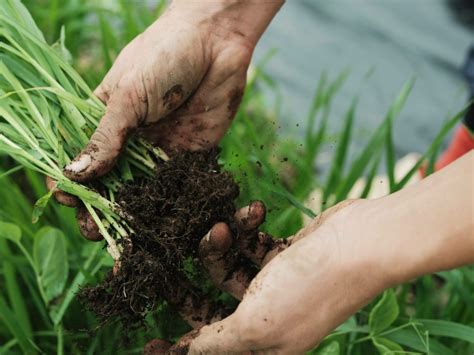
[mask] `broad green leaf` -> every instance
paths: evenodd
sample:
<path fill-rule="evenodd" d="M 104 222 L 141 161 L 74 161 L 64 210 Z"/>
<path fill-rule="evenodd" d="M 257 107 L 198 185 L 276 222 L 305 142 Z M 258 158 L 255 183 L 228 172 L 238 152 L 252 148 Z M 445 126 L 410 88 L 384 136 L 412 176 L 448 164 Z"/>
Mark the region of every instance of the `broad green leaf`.
<path fill-rule="evenodd" d="M 51 197 L 54 192 L 54 189 L 51 189 L 51 190 L 39 199 L 36 202 L 33 209 L 32 216 L 32 224 L 37 223 L 41 215 L 43 214 L 44 210 L 48 203 Z"/>
<path fill-rule="evenodd" d="M 50 227 L 44 227 L 38 231 L 35 237 L 33 250 L 34 260 L 37 270 L 40 284 L 43 289 L 48 302 L 61 294 L 67 281 L 68 271 L 68 262 L 64 235 L 60 230 Z"/>
<path fill-rule="evenodd" d="M 338 342 L 336 341 L 332 341 L 332 342 L 321 348 L 316 350 L 315 355 L 339 355 L 340 353 L 340 346 Z"/>
<path fill-rule="evenodd" d="M 16 243 L 19 243 L 21 239 L 21 229 L 16 225 L 12 223 L 4 222 L 0 222 L 0 238 L 3 238 L 8 239 Z"/>
<path fill-rule="evenodd" d="M 392 341 L 385 338 L 380 337 L 376 337 L 371 340 L 377 349 L 380 355 L 385 355 L 404 354 L 403 348 L 398 344 Z"/>
<path fill-rule="evenodd" d="M 369 315 L 369 327 L 372 334 L 378 334 L 389 327 L 397 318 L 399 314 L 399 308 L 395 294 L 393 290 L 389 289 L 384 292 L 381 298 L 374 307 L 371 311 Z"/>

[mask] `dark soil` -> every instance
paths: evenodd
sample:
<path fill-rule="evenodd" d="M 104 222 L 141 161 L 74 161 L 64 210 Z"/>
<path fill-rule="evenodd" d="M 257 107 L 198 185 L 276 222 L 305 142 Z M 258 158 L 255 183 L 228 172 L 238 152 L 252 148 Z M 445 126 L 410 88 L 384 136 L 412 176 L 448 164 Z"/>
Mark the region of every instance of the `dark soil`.
<path fill-rule="evenodd" d="M 216 222 L 225 222 L 231 224 L 235 210 L 234 201 L 239 193 L 239 188 L 229 173 L 222 171 L 217 161 L 219 153 L 215 150 L 183 153 L 160 165 L 153 179 L 137 179 L 132 183 L 127 184 L 119 191 L 117 199 L 128 215 L 133 217 L 129 224 L 135 232 L 131 237 L 132 247 L 124 246 L 120 267 L 116 275 L 111 271 L 101 283 L 96 286 L 83 289 L 80 295 L 81 300 L 105 322 L 119 318 L 126 328 L 130 329 L 141 325 L 145 315 L 165 299 L 175 309 L 181 308 L 187 298 L 198 307 L 205 297 L 197 258 L 198 246 L 201 239 Z M 213 315 L 212 308 L 208 315 L 209 320 Z M 219 309 L 219 305 L 215 305 L 215 310 Z"/>

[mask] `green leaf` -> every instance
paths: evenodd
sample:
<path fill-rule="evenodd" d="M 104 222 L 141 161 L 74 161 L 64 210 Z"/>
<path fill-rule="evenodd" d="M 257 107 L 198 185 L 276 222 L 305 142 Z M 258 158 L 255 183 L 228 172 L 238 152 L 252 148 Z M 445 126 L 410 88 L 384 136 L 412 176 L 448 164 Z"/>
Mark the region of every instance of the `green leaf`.
<path fill-rule="evenodd" d="M 415 322 L 421 322 L 430 335 L 448 337 L 466 341 L 474 344 L 474 327 L 469 326 L 453 322 L 441 320 L 417 319 L 416 318 Z"/>
<path fill-rule="evenodd" d="M 65 45 L 65 30 L 64 26 L 62 26 L 60 32 L 60 37 L 57 42 L 52 45 L 52 47 L 67 63 L 71 64 L 73 60 L 71 53 L 69 51 Z"/>
<path fill-rule="evenodd" d="M 324 190 L 324 200 L 328 200 L 327 199 L 331 193 L 333 193 L 335 188 L 338 184 L 340 180 L 346 159 L 348 155 L 348 149 L 350 142 L 354 118 L 358 99 L 354 98 L 348 111 L 345 117 L 345 122 L 343 126 L 343 129 L 339 137 L 339 141 L 337 145 L 336 152 L 332 162 L 325 189 Z"/>
<path fill-rule="evenodd" d="M 430 355 L 454 355 L 454 352 L 447 347 L 442 344 L 435 339 L 431 338 L 429 340 L 429 349 L 424 341 L 414 329 L 402 329 L 385 335 L 385 337 L 397 343 L 425 353 L 429 351 Z"/>
<path fill-rule="evenodd" d="M 381 355 L 403 354 L 404 354 L 403 348 L 398 344 L 392 341 L 385 338 L 380 337 L 376 337 L 371 340 Z"/>
<path fill-rule="evenodd" d="M 25 330 L 18 321 L 15 315 L 10 308 L 3 297 L 0 294 L 0 318 L 13 336 L 13 337 L 17 339 L 20 346 L 24 354 L 36 354 L 39 350 L 37 346 L 33 343 L 32 339 L 28 337 Z"/>
<path fill-rule="evenodd" d="M 397 97 L 391 106 L 388 113 L 386 117 L 388 124 L 386 132 L 386 145 L 386 163 L 387 173 L 389 180 L 390 192 L 394 192 L 396 185 L 394 172 L 395 170 L 395 165 L 396 161 L 395 152 L 392 136 L 392 128 L 394 119 L 396 118 L 402 109 L 413 87 L 414 83 L 414 79 L 413 79 L 406 83 Z"/>
<path fill-rule="evenodd" d="M 3 238 L 8 239 L 16 243 L 19 243 L 21 239 L 21 229 L 16 225 L 12 223 L 4 222 L 0 222 L 0 238 Z"/>
<path fill-rule="evenodd" d="M 371 311 L 369 315 L 369 327 L 372 334 L 378 334 L 389 327 L 397 318 L 399 314 L 399 308 L 395 294 L 393 290 L 389 289 L 384 292 L 381 298 Z"/>
<path fill-rule="evenodd" d="M 44 291 L 46 301 L 50 301 L 61 294 L 66 284 L 68 273 L 68 262 L 64 235 L 60 230 L 50 227 L 44 227 L 38 231 L 35 237 L 33 250 L 34 260 L 38 273 L 39 282 Z"/>
<path fill-rule="evenodd" d="M 41 215 L 43 214 L 44 210 L 48 203 L 51 197 L 54 192 L 54 189 L 51 189 L 49 192 L 36 201 L 36 202 L 33 209 L 32 216 L 32 224 L 37 223 Z"/>
<path fill-rule="evenodd" d="M 433 140 L 432 144 L 417 162 L 410 170 L 397 184 L 395 190 L 398 190 L 402 188 L 419 169 L 425 160 L 435 154 L 437 150 L 442 144 L 444 139 L 451 130 L 457 125 L 467 111 L 467 106 L 460 111 L 446 121 L 443 125 L 441 129 Z"/>
<path fill-rule="evenodd" d="M 4 172 L 0 173 L 0 179 L 4 178 L 24 168 L 22 167 L 24 166 L 18 165 Z"/>
<path fill-rule="evenodd" d="M 27 336 L 31 338 L 32 334 L 32 330 L 26 305 L 25 299 L 22 293 L 21 285 L 18 281 L 18 274 L 22 271 L 17 269 L 17 265 L 4 256 L 10 256 L 12 253 L 6 241 L 7 240 L 0 240 L 0 260 L 3 259 L 3 263 L 0 264 L 4 280 L 4 288 L 13 311 L 16 315 L 17 319 Z"/>
<path fill-rule="evenodd" d="M 336 341 L 332 341 L 332 342 L 321 348 L 316 350 L 315 355 L 339 355 L 340 353 L 340 346 L 338 342 Z"/>

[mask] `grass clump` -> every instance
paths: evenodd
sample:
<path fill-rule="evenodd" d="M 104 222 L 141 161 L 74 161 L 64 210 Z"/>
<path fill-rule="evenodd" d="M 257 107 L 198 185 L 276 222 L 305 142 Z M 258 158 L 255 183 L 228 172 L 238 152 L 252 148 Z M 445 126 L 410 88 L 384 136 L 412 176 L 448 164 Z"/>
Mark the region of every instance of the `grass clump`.
<path fill-rule="evenodd" d="M 73 182 L 63 175 L 63 169 L 87 142 L 104 112 L 104 106 L 92 93 L 88 86 L 65 60 L 66 51 L 62 41 L 52 47 L 48 45 L 26 9 L 18 0 L 7 0 L 0 11 L 0 118 L 0 152 L 7 153 L 21 164 L 57 181 L 57 187 L 79 198 L 92 216 L 107 243 L 107 250 L 115 261 L 114 269 L 100 286 L 82 291 L 82 298 L 105 322 L 117 316 L 132 328 L 164 299 L 178 307 L 188 296 L 199 302 L 199 290 L 190 281 L 183 270 L 184 260 L 195 257 L 199 241 L 215 222 L 230 222 L 234 211 L 233 201 L 238 195 L 238 188 L 229 174 L 221 173 L 216 151 L 181 154 L 170 160 L 159 148 L 155 148 L 140 140 L 130 140 L 121 159 L 113 171 L 93 185 L 86 186 Z M 37 201 L 33 213 L 33 221 L 37 221 L 52 195 L 53 189 Z"/>

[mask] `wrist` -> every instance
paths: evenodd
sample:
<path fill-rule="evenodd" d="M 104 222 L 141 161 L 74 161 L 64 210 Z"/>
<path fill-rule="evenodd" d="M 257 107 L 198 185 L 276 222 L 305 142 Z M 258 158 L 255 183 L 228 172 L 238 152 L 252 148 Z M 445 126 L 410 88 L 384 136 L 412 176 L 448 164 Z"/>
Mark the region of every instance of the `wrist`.
<path fill-rule="evenodd" d="M 361 212 L 357 228 L 373 260 L 387 281 L 387 287 L 405 282 L 422 275 L 463 266 L 474 262 L 474 206 L 472 202 L 473 188 L 474 152 L 456 161 L 446 168 L 417 183 L 391 195 L 375 200 L 368 201 L 367 206 Z"/>
<path fill-rule="evenodd" d="M 284 2 L 284 0 L 250 0 L 246 1 L 236 0 L 210 0 L 206 1 L 174 0 L 169 8 L 169 11 L 176 14 L 180 18 L 199 26 L 208 29 L 211 34 L 227 41 L 237 41 L 241 42 L 249 48 L 253 49 L 263 33 Z"/>

